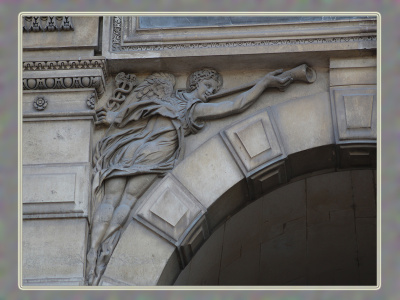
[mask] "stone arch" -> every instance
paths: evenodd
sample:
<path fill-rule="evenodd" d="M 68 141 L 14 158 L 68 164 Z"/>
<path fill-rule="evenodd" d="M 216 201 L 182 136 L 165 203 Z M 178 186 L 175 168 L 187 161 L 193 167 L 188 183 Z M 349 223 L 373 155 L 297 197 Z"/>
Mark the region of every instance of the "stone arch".
<path fill-rule="evenodd" d="M 290 100 L 262 110 L 225 128 L 194 151 L 148 193 L 135 212 L 112 256 L 100 284 L 105 285 L 136 285 L 145 286 L 173 284 L 179 273 L 219 224 L 254 200 L 286 184 L 315 174 L 353 169 L 376 169 L 376 138 L 377 134 L 376 105 L 376 88 L 370 85 L 358 85 L 356 86 L 332 86 L 328 92 Z"/>

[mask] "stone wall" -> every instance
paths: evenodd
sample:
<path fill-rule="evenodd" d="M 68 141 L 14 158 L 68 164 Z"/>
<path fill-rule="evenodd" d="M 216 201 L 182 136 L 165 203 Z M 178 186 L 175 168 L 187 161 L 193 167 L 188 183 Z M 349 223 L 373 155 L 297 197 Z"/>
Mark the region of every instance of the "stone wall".
<path fill-rule="evenodd" d="M 338 18 L 239 24 L 220 26 L 144 26 L 137 17 L 89 17 L 73 16 L 56 19 L 49 17 L 24 19 L 22 77 L 23 144 L 22 239 L 22 286 L 39 285 L 87 285 L 86 262 L 95 205 L 92 198 L 93 152 L 96 143 L 108 133 L 108 127 L 94 126 L 98 119 L 95 110 L 108 105 L 111 98 L 121 97 L 118 74 L 131 75 L 138 85 L 154 72 L 168 72 L 175 76 L 175 90 L 186 88 L 186 79 L 195 69 L 214 67 L 223 77 L 222 92 L 259 79 L 267 73 L 281 68 L 287 70 L 306 63 L 316 72 L 316 80 L 311 83 L 295 82 L 284 92 L 268 88 L 255 103 L 242 113 L 206 122 L 201 132 L 186 137 L 184 159 L 163 178 L 157 178 L 134 206 L 99 285 L 140 285 L 144 286 L 182 284 L 239 284 L 240 277 L 231 277 L 254 264 L 262 268 L 275 269 L 277 265 L 267 259 L 270 252 L 277 247 L 273 239 L 264 239 L 257 244 L 266 254 L 258 260 L 247 261 L 253 254 L 238 256 L 237 246 L 232 247 L 231 260 L 223 263 L 220 277 L 201 278 L 203 272 L 193 266 L 204 258 L 201 254 L 211 244 L 223 245 L 229 225 L 279 193 L 290 199 L 290 188 L 301 185 L 306 188 L 307 201 L 313 201 L 312 188 L 320 185 L 311 182 L 333 176 L 326 188 L 335 190 L 335 180 L 351 185 L 345 192 L 354 194 L 344 211 L 333 204 L 341 195 L 329 202 L 327 211 L 337 210 L 338 221 L 349 217 L 351 203 L 357 206 L 351 224 L 361 229 L 355 233 L 359 243 L 365 242 L 366 255 L 360 252 L 357 258 L 360 262 L 373 257 L 376 204 L 371 204 L 377 191 L 371 188 L 377 180 L 375 175 L 377 151 L 376 142 L 379 137 L 379 105 L 377 96 L 376 17 Z M 367 275 L 350 276 L 348 281 L 337 280 L 341 275 L 329 267 L 329 274 L 317 281 L 321 270 L 313 271 L 304 277 L 304 268 L 298 268 L 299 275 L 288 276 L 292 263 L 288 263 L 286 275 L 275 282 L 271 272 L 262 272 L 248 284 L 271 284 L 376 285 L 374 264 L 360 264 L 354 272 Z M 287 221 L 279 215 L 270 215 L 277 223 L 242 229 L 244 235 L 273 231 Z M 289 236 L 304 245 L 305 228 L 303 222 L 312 222 L 311 214 L 303 215 L 301 234 Z M 322 257 L 307 251 L 307 259 L 315 259 L 308 267 L 313 268 Z M 320 233 L 342 227 L 330 224 L 328 228 L 315 230 L 315 245 Z M 233 100 L 234 94 L 211 101 L 217 103 Z M 363 180 L 368 180 L 367 189 L 357 196 Z M 325 218 L 327 210 L 315 212 L 315 219 Z M 311 248 L 316 251 L 328 243 L 322 236 L 320 245 Z M 220 262 L 222 251 L 218 250 L 215 263 Z M 205 266 L 213 266 L 212 257 L 208 257 Z M 283 212 L 292 209 L 284 206 L 279 210 Z"/>

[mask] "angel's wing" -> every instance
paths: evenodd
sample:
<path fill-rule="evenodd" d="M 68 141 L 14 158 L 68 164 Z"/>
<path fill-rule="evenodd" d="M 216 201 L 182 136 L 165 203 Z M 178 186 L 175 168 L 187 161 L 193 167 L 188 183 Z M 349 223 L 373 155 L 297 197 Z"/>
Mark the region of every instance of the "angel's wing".
<path fill-rule="evenodd" d="M 154 73 L 146 78 L 140 85 L 136 87 L 134 91 L 136 95 L 137 101 L 143 100 L 147 100 L 156 98 L 164 101 L 168 101 L 171 96 L 174 89 L 175 82 L 175 78 L 172 74 L 166 73 Z"/>

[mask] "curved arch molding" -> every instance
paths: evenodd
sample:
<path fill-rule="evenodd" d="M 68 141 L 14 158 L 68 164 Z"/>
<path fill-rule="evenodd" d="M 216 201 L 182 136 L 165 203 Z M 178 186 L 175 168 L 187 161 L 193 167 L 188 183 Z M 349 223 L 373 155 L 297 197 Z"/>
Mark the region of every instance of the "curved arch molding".
<path fill-rule="evenodd" d="M 128 226 L 115 250 L 101 281 L 100 285 L 131 285 L 135 286 L 170 285 L 204 242 L 217 225 L 252 201 L 280 186 L 299 178 L 320 172 L 359 168 L 376 168 L 377 110 L 376 85 L 337 85 L 332 76 L 337 72 L 346 72 L 339 63 L 335 64 L 331 62 L 331 84 L 330 91 L 290 100 L 262 110 L 229 126 L 203 144 L 186 158 L 148 193 L 135 213 L 132 221 Z"/>

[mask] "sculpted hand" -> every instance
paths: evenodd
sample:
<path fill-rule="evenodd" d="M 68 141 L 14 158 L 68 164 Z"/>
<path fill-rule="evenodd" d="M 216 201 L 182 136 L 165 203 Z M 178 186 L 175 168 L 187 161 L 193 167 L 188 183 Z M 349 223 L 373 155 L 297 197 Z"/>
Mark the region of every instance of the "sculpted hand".
<path fill-rule="evenodd" d="M 278 88 L 281 92 L 285 91 L 288 86 L 292 83 L 294 79 L 289 75 L 283 76 L 284 77 L 278 76 L 283 73 L 283 69 L 279 69 L 269 73 L 264 77 L 267 81 L 267 87 L 274 87 Z"/>
<path fill-rule="evenodd" d="M 118 112 L 116 112 L 110 111 L 103 107 L 97 110 L 96 111 L 96 117 L 97 121 L 95 121 L 95 125 L 111 125 L 111 124 L 114 120 Z"/>

